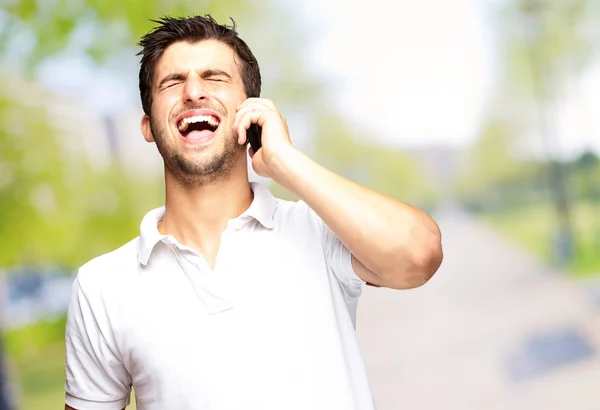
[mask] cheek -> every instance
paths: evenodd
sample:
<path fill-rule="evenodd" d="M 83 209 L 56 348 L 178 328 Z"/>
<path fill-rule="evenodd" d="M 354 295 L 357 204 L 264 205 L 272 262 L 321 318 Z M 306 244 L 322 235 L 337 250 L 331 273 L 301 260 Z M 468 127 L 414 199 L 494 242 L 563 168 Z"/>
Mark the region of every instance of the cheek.
<path fill-rule="evenodd" d="M 161 118 L 169 116 L 172 111 L 173 107 L 177 105 L 181 98 L 174 91 L 166 91 L 160 95 L 160 97 L 155 99 L 155 101 L 153 105 L 156 109 L 157 114 L 161 116 Z"/>
<path fill-rule="evenodd" d="M 168 111 L 165 110 L 160 107 L 156 107 L 156 108 L 153 112 L 153 118 L 155 119 L 155 123 L 160 126 L 162 130 L 169 128 L 169 116 Z"/>
<path fill-rule="evenodd" d="M 237 106 L 244 102 L 245 98 L 245 94 L 232 90 L 228 88 L 224 88 L 217 90 L 212 95 L 219 100 L 224 106 L 227 110 L 235 114 Z"/>

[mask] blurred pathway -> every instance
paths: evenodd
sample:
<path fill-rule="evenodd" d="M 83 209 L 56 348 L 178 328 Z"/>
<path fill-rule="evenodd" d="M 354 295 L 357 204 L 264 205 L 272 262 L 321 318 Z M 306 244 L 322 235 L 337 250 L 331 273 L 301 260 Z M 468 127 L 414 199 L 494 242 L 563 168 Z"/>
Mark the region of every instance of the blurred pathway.
<path fill-rule="evenodd" d="M 406 291 L 367 288 L 360 303 L 357 330 L 369 372 L 379 410 L 600 410 L 600 395 L 594 391 L 600 386 L 600 309 L 581 285 L 543 266 L 528 254 L 500 237 L 472 218 L 457 211 L 448 210 L 437 216 L 444 235 L 445 261 L 436 276 L 422 288 Z"/>

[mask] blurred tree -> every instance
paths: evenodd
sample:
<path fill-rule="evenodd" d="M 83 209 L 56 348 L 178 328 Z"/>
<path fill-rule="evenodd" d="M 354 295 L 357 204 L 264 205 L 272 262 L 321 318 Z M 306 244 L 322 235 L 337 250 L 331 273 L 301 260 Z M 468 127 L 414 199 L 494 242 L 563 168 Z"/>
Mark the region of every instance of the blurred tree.
<path fill-rule="evenodd" d="M 407 153 L 389 146 L 376 143 L 373 136 L 369 135 L 369 130 L 357 123 L 352 123 L 338 116 L 334 113 L 329 113 L 324 109 L 324 114 L 318 118 L 316 125 L 323 137 L 315 140 L 315 148 L 319 162 L 361 184 L 367 185 L 374 189 L 403 201 L 426 207 L 432 207 L 437 200 L 433 182 L 426 177 L 422 164 L 418 163 L 418 158 L 412 157 Z"/>
<path fill-rule="evenodd" d="M 569 179 L 569 184 L 577 195 L 578 199 L 592 203 L 600 204 L 600 160 L 597 154 L 592 151 L 584 151 L 579 157 L 568 163 Z"/>
<path fill-rule="evenodd" d="M 507 200 L 499 190 L 499 186 L 507 181 L 512 181 L 520 175 L 521 168 L 519 162 L 515 159 L 513 132 L 512 124 L 497 118 L 489 120 L 484 124 L 473 150 L 468 153 L 466 158 L 467 162 L 459 175 L 458 187 L 461 197 L 466 198 L 476 196 L 485 202 L 486 209 L 502 207 L 502 202 Z"/>
<path fill-rule="evenodd" d="M 597 25 L 597 20 L 600 16 L 600 8 L 595 0 L 508 0 L 502 3 L 502 10 L 498 12 L 498 23 L 497 27 L 503 65 L 501 78 L 503 89 L 508 90 L 514 95 L 548 102 L 558 97 L 569 84 L 569 80 L 577 77 L 597 54 L 598 49 L 597 40 L 600 36 L 600 30 Z"/>
<path fill-rule="evenodd" d="M 573 163 L 573 167 L 575 172 L 580 172 L 578 171 L 587 172 L 594 169 L 600 163 L 600 159 L 596 153 L 589 150 L 584 151 Z"/>
<path fill-rule="evenodd" d="M 102 61 L 117 54 L 125 48 L 131 48 L 137 39 L 151 28 L 152 24 L 148 19 L 157 18 L 165 14 L 182 15 L 197 11 L 219 15 L 228 10 L 235 10 L 237 15 L 251 15 L 253 10 L 245 0 L 231 0 L 224 2 L 213 0 L 206 0 L 200 3 L 184 0 L 133 0 L 129 1 L 107 0 L 57 0 L 50 2 L 42 0 L 15 0 L 6 3 L 3 7 L 8 16 L 7 23 L 2 31 L 4 50 L 12 45 L 12 41 L 20 41 L 10 37 L 15 33 L 28 32 L 35 40 L 25 58 L 27 67 L 34 67 L 41 61 L 49 56 L 56 55 L 72 45 Z"/>
<path fill-rule="evenodd" d="M 119 0 L 57 0 L 49 2 L 42 0 L 11 0 L 0 8 L 4 16 L 4 24 L 0 26 L 0 56 L 18 48 L 18 64 L 30 78 L 34 78 L 38 67 L 49 57 L 58 55 L 66 51 L 87 53 L 99 64 L 121 60 L 128 64 L 136 50 L 135 45 L 139 38 L 153 27 L 155 23 L 151 21 L 164 15 L 179 16 L 194 14 L 210 14 L 220 22 L 231 24 L 230 18 L 234 19 L 242 36 L 250 45 L 262 66 L 265 78 L 264 93 L 283 104 L 291 101 L 297 106 L 318 99 L 324 91 L 317 79 L 306 71 L 302 52 L 317 33 L 315 30 L 300 30 L 290 11 L 269 0 L 205 0 L 200 2 L 191 0 L 133 0 L 124 2 Z"/>
<path fill-rule="evenodd" d="M 512 140 L 521 143 L 532 136 L 540 139 L 546 158 L 546 176 L 558 217 L 557 254 L 563 255 L 562 261 L 566 262 L 572 254 L 573 228 L 571 219 L 570 200 L 567 188 L 565 172 L 560 161 L 553 160 L 556 155 L 560 155 L 553 109 L 572 79 L 576 78 L 596 54 L 600 32 L 596 23 L 600 13 L 598 2 L 591 0 L 507 0 L 501 3 L 502 8 L 498 13 L 497 28 L 500 50 L 501 71 L 499 87 L 508 105 L 516 104 L 526 109 L 519 112 L 513 111 L 507 121 L 514 121 L 520 126 L 511 130 Z M 483 127 L 484 136 L 487 128 Z"/>
<path fill-rule="evenodd" d="M 25 106 L 17 100 L 0 92 L 0 152 L 0 266 L 12 266 L 20 264 L 37 264 L 49 261 L 71 268 L 119 243 L 129 240 L 138 228 L 141 204 L 147 205 L 153 184 L 140 178 L 134 181 L 115 167 L 100 171 L 91 169 L 85 156 L 73 155 L 66 147 L 67 143 L 56 129 L 40 101 Z M 112 182 L 108 185 L 104 183 L 107 179 Z"/>
<path fill-rule="evenodd" d="M 43 110 L 22 107 L 3 95 L 0 99 L 0 123 L 4 125 L 0 131 L 0 266 L 11 266 L 16 263 L 36 259 L 34 255 L 37 251 L 42 251 L 45 247 L 39 244 L 48 244 L 50 237 L 57 233 L 51 230 L 56 217 L 63 215 L 60 209 L 68 195 L 62 180 L 65 175 L 65 158 L 53 138 L 48 138 L 52 133 L 47 124 Z M 8 124 L 14 125 L 8 128 Z"/>

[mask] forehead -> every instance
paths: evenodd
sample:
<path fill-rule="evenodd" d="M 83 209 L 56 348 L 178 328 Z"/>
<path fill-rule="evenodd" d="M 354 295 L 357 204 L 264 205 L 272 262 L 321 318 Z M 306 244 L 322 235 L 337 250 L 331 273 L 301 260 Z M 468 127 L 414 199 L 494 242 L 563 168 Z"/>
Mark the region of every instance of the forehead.
<path fill-rule="evenodd" d="M 185 42 L 177 42 L 169 46 L 163 53 L 158 62 L 155 73 L 155 78 L 158 82 L 163 76 L 178 72 L 184 72 L 195 71 L 199 72 L 209 69 L 217 69 L 225 71 L 233 77 L 238 76 L 239 70 L 235 53 L 231 47 L 221 41 L 215 40 L 204 40 L 202 41 L 193 43 Z"/>

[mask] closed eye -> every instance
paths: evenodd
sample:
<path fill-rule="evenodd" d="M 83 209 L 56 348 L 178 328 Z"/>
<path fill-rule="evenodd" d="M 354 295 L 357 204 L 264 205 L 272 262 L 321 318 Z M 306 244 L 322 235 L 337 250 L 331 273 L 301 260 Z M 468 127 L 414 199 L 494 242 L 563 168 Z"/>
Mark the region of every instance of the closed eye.
<path fill-rule="evenodd" d="M 161 90 L 164 90 L 180 84 L 181 84 L 180 80 L 179 82 L 170 82 L 162 86 Z"/>

